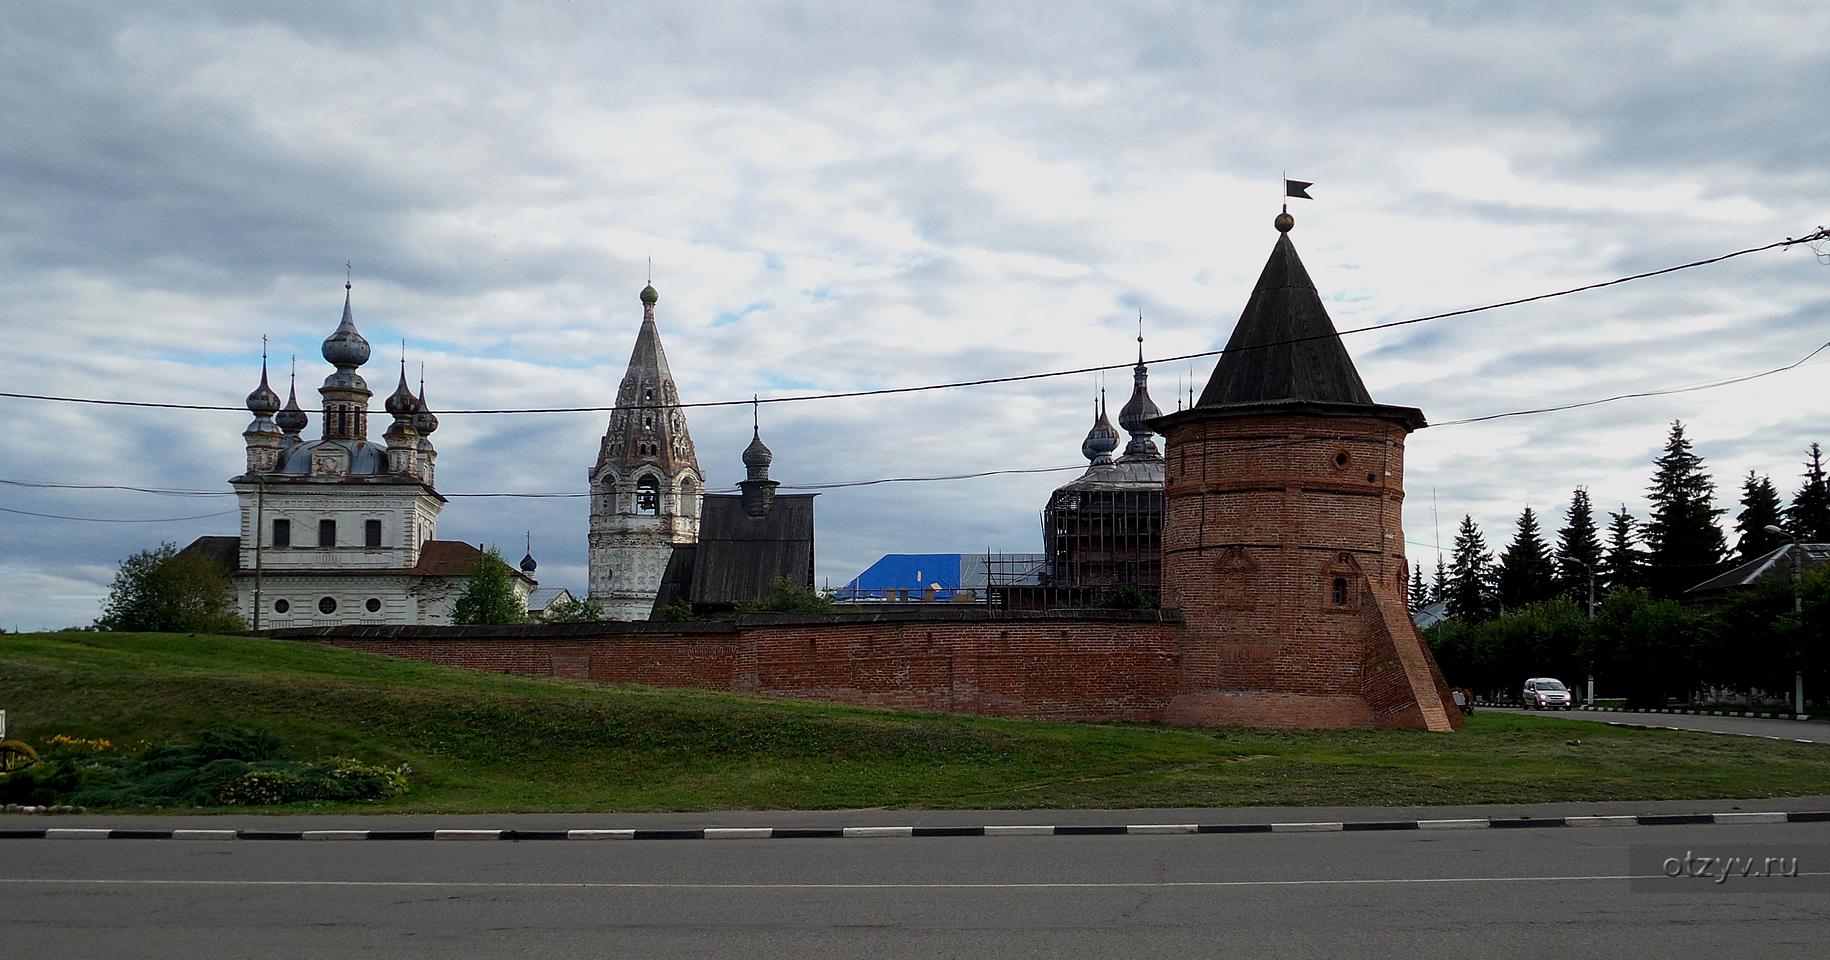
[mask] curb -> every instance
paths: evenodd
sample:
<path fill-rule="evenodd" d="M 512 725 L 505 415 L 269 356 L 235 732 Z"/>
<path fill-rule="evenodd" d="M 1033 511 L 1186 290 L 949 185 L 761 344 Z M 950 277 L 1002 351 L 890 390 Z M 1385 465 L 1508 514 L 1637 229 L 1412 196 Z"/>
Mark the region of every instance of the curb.
<path fill-rule="evenodd" d="M 1054 825 L 786 827 L 735 828 L 518 830 L 512 829 L 354 830 L 328 829 L 289 831 L 214 829 L 182 829 L 164 830 L 97 828 L 0 829 L 0 840 L 358 841 L 522 841 L 842 839 L 952 837 L 978 837 L 1353 832 L 1407 830 L 1534 829 L 1540 828 L 1830 822 L 1830 811 L 1809 811 L 1402 820 L 1273 823 Z"/>

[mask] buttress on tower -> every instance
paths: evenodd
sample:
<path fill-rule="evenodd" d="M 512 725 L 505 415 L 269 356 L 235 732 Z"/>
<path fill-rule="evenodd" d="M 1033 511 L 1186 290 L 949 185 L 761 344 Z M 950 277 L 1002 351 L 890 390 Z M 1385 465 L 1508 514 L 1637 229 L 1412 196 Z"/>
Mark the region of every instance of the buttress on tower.
<path fill-rule="evenodd" d="M 658 294 L 651 284 L 642 290 L 643 318 L 594 467 L 590 469 L 591 509 L 588 548 L 588 594 L 612 619 L 648 620 L 673 546 L 697 542 L 704 482 L 654 318 Z"/>

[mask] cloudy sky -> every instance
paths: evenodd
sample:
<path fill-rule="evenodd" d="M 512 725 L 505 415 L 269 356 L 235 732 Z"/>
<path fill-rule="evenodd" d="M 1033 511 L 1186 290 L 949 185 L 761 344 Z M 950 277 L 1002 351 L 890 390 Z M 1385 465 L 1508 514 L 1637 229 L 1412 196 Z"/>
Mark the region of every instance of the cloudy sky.
<path fill-rule="evenodd" d="M 272 337 L 278 388 L 294 353 L 306 404 L 327 371 L 317 346 L 336 324 L 349 260 L 357 323 L 376 348 L 367 378 L 385 394 L 401 337 L 437 409 L 610 404 L 641 315 L 637 294 L 652 256 L 663 341 L 687 402 L 916 384 L 1128 362 L 1141 309 L 1152 358 L 1220 347 L 1273 243 L 1282 172 L 1317 183 L 1292 235 L 1341 329 L 1525 296 L 1760 245 L 1830 222 L 1830 7 L 1799 3 L 1497 4 L 799 3 L 618 5 L 529 1 L 510 5 L 57 4 L 10 9 L 0 30 L 0 391 L 238 405 L 257 380 L 261 335 Z M 1798 246 L 1569 298 L 1347 338 L 1375 399 L 1420 407 L 1435 422 L 1708 381 L 1789 364 L 1830 338 L 1830 268 Z M 1824 368 L 1812 365 L 1745 385 L 1416 434 L 1409 445 L 1407 535 L 1426 568 L 1466 512 L 1500 545 L 1525 504 L 1559 519 L 1573 486 L 1641 515 L 1650 464 L 1673 418 L 1682 418 L 1731 508 L 1747 470 L 1769 473 L 1789 497 L 1810 441 L 1830 442 Z M 1081 464 L 1093 376 L 763 409 L 777 479 L 791 484 Z M 219 490 L 241 469 L 244 414 L 96 407 L 0 398 L 0 479 Z M 883 553 L 1039 549 L 1039 507 L 1070 472 L 834 490 L 818 500 L 818 577 L 841 584 Z M 154 523 L 86 522 L 0 513 L 0 627 L 37 628 L 90 622 L 119 559 L 153 544 L 233 531 L 232 515 Z M 438 438 L 443 492 L 582 492 L 606 416 L 445 416 Z M 453 498 L 439 536 L 519 547 L 530 528 L 546 585 L 584 586 L 585 501 Z M 0 508 L 79 517 L 161 521 L 233 510 L 233 499 L 0 486 Z M 714 490 L 736 482 L 748 409 L 689 411 L 702 466 Z M 1160 406 L 1212 370 L 1208 362 L 1156 365 L 1151 386 Z"/>

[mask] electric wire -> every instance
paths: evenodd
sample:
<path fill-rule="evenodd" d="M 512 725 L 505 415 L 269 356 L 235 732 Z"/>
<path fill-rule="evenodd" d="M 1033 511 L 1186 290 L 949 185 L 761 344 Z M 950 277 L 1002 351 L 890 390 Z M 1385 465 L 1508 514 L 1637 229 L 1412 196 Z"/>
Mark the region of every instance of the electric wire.
<path fill-rule="evenodd" d="M 1608 280 L 1478 306 L 1344 330 L 1147 360 L 1146 364 L 1173 363 L 1389 329 L 1469 315 L 1572 295 L 1718 263 L 1761 252 L 1830 239 L 1830 231 L 1820 227 L 1814 233 Z M 613 412 L 619 410 L 703 408 L 861 398 L 1032 381 L 1128 368 L 1132 363 L 1117 363 L 1037 373 L 919 385 L 762 398 L 758 397 L 686 403 L 524 408 L 490 408 L 439 410 L 439 415 L 503 415 Z M 205 411 L 246 411 L 243 406 L 120 400 L 0 391 L 0 398 L 124 407 Z M 321 414 L 322 410 L 306 411 Z"/>

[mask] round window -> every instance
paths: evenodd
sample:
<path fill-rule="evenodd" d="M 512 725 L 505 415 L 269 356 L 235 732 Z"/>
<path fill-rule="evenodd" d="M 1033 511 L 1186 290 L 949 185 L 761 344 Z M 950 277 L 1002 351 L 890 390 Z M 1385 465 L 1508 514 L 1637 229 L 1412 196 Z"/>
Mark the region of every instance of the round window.
<path fill-rule="evenodd" d="M 337 603 L 335 599 L 329 596 L 321 598 L 318 604 L 318 608 L 322 614 L 331 614 L 335 612 L 337 608 Z"/>
<path fill-rule="evenodd" d="M 288 600 L 284 599 L 277 599 L 273 605 L 273 610 L 278 613 L 285 613 L 289 611 L 290 605 Z"/>
<path fill-rule="evenodd" d="M 371 613 L 379 612 L 382 606 L 381 601 L 376 598 L 369 598 L 365 604 L 366 610 Z"/>
<path fill-rule="evenodd" d="M 1339 451 L 1334 457 L 1334 461 L 1337 466 L 1342 467 L 1346 466 L 1349 461 L 1349 455 L 1344 451 Z"/>

